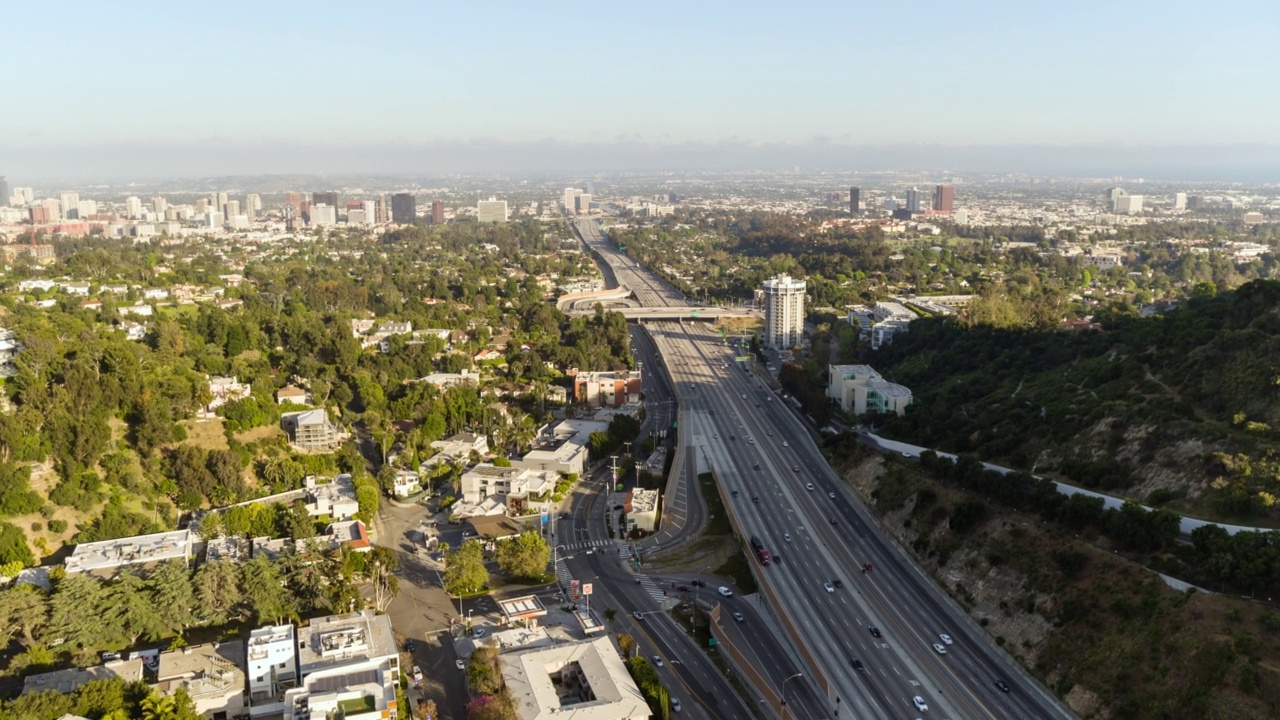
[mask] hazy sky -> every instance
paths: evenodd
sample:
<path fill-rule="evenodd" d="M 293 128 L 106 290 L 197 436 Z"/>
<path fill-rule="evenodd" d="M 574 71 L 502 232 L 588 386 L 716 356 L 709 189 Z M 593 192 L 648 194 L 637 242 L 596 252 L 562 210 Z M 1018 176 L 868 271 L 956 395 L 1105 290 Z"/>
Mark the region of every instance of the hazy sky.
<path fill-rule="evenodd" d="M 53 6 L 27 2 L 0 7 L 8 79 L 0 122 L 0 173 L 74 171 L 74 155 L 109 164 L 147 147 L 181 156 L 193 148 L 296 148 L 287 163 L 330 148 L 451 143 L 687 144 L 1002 145 L 1275 143 L 1280 134 L 1280 1 L 1236 0 L 1216 3 L 959 0 L 788 2 L 457 2 L 104 2 L 68 0 Z M 45 150 L 47 165 L 28 167 Z"/>

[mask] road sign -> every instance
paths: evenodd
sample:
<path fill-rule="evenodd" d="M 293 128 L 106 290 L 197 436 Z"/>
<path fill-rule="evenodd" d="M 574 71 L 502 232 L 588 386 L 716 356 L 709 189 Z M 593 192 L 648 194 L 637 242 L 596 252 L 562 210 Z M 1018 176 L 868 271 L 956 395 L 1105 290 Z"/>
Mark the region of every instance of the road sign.
<path fill-rule="evenodd" d="M 571 597 L 575 599 L 579 596 L 580 581 L 576 580 L 572 580 L 570 584 L 571 588 Z"/>
<path fill-rule="evenodd" d="M 584 583 L 582 586 L 582 594 L 588 596 L 593 594 L 593 583 Z"/>
<path fill-rule="evenodd" d="M 750 358 L 749 356 L 738 356 L 734 358 L 736 362 L 747 362 L 751 359 Z"/>

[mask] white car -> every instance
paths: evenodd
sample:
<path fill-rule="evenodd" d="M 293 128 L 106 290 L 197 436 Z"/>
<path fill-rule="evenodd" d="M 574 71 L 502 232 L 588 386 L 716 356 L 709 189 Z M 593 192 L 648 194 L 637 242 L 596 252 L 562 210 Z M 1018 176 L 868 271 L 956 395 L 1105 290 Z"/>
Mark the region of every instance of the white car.
<path fill-rule="evenodd" d="M 834 593 L 834 589 L 833 585 L 829 582 L 825 582 L 823 585 L 824 589 L 829 593 Z"/>
<path fill-rule="evenodd" d="M 939 643 L 934 643 L 933 646 L 934 650 L 940 655 L 944 655 L 948 653 L 945 646 Z"/>
<path fill-rule="evenodd" d="M 785 447 L 789 447 L 789 442 L 785 441 L 783 443 L 784 448 Z"/>
<path fill-rule="evenodd" d="M 483 628 L 475 628 L 472 633 L 473 638 L 483 638 L 486 634 L 486 630 Z"/>
<path fill-rule="evenodd" d="M 951 636 L 947 634 L 940 634 L 940 638 L 945 645 L 953 645 L 953 640 Z"/>
<path fill-rule="evenodd" d="M 829 499 L 834 500 L 836 499 L 836 494 L 833 492 L 828 492 L 828 495 Z"/>
<path fill-rule="evenodd" d="M 455 665 L 458 670 L 466 670 L 466 661 L 460 658 L 455 660 Z"/>
<path fill-rule="evenodd" d="M 423 680 L 424 676 L 422 671 L 419 666 L 415 665 L 412 668 L 413 687 L 419 687 Z"/>
<path fill-rule="evenodd" d="M 784 533 L 784 541 L 788 543 L 792 542 L 792 538 L 788 533 Z"/>
<path fill-rule="evenodd" d="M 811 483 L 809 483 L 805 485 L 806 489 L 806 490 L 811 492 L 815 490 L 815 486 Z"/>
<path fill-rule="evenodd" d="M 673 711 L 680 712 L 682 708 L 680 700 L 677 698 L 672 698 L 671 703 Z"/>
<path fill-rule="evenodd" d="M 928 706 L 924 699 L 920 696 L 913 696 L 913 703 L 918 711 L 924 712 L 928 710 Z"/>
<path fill-rule="evenodd" d="M 655 654 L 652 659 L 655 666 L 659 667 L 663 667 L 664 663 L 661 657 Z"/>
<path fill-rule="evenodd" d="M 718 589 L 718 593 L 722 596 L 727 598 L 733 596 L 733 592 L 729 588 L 721 585 Z"/>
<path fill-rule="evenodd" d="M 718 433 L 713 433 L 713 438 L 715 439 L 719 439 L 719 437 Z"/>
<path fill-rule="evenodd" d="M 740 612 L 735 612 L 731 615 L 735 621 L 741 623 L 745 621 L 745 616 Z"/>

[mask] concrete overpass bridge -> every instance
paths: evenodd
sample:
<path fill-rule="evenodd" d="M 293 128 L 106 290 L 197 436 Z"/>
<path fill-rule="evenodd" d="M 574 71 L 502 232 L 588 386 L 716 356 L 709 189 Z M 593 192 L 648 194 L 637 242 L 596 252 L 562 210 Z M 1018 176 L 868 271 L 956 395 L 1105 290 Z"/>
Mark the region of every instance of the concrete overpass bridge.
<path fill-rule="evenodd" d="M 759 318 L 763 316 L 760 310 L 748 308 L 709 306 L 682 306 L 627 308 L 611 308 L 606 306 L 607 311 L 620 313 L 628 320 L 642 321 L 647 320 L 657 321 L 662 320 L 685 320 L 690 319 L 713 320 L 723 318 Z M 594 314 L 594 306 L 587 308 L 576 308 L 568 312 L 569 316 Z"/>

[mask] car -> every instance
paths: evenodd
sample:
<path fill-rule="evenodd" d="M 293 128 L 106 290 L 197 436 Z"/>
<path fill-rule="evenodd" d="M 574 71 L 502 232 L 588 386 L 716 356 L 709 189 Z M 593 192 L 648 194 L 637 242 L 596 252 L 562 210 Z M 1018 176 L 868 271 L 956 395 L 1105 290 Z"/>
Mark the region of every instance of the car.
<path fill-rule="evenodd" d="M 412 666 L 412 678 L 414 687 L 419 687 L 424 677 L 423 673 L 419 666 L 416 664 Z"/>
<path fill-rule="evenodd" d="M 735 621 L 741 623 L 745 621 L 745 616 L 740 612 L 735 612 L 731 614 Z"/>
<path fill-rule="evenodd" d="M 732 434 L 731 435 L 731 439 L 732 441 L 736 441 L 736 435 Z"/>
<path fill-rule="evenodd" d="M 695 579 L 690 582 L 690 584 L 696 587 L 705 587 L 705 582 L 701 580 Z"/>
<path fill-rule="evenodd" d="M 755 442 L 754 438 L 750 438 L 749 436 L 748 440 L 749 444 L 755 444 Z"/>
<path fill-rule="evenodd" d="M 789 543 L 792 541 L 792 537 L 788 533 L 784 533 L 784 534 L 783 538 L 785 542 Z"/>
<path fill-rule="evenodd" d="M 928 711 L 928 706 L 923 697 L 919 696 L 913 696 L 913 703 L 917 710 L 921 712 L 925 712 Z"/>
<path fill-rule="evenodd" d="M 479 639 L 484 637 L 487 631 L 483 628 L 475 628 L 472 633 L 473 638 Z"/>
<path fill-rule="evenodd" d="M 793 472 L 798 473 L 800 472 L 800 466 L 796 465 L 797 466 L 793 466 Z"/>
<path fill-rule="evenodd" d="M 671 701 L 672 710 L 675 712 L 681 712 L 682 707 L 679 698 L 672 698 Z"/>
<path fill-rule="evenodd" d="M 720 586 L 718 589 L 718 593 L 722 596 L 727 598 L 733 596 L 732 590 L 724 586 Z"/>
<path fill-rule="evenodd" d="M 760 466 L 757 462 L 753 467 L 754 470 L 760 470 Z"/>
<path fill-rule="evenodd" d="M 946 647 L 940 643 L 934 643 L 932 646 L 935 651 L 940 655 L 944 655 L 947 654 Z"/>
<path fill-rule="evenodd" d="M 415 651 L 415 643 L 413 639 L 407 639 L 405 644 L 405 648 L 407 652 L 412 653 Z"/>
<path fill-rule="evenodd" d="M 758 496 L 753 496 L 752 499 L 753 503 L 758 504 L 759 504 L 760 500 Z"/>
<path fill-rule="evenodd" d="M 652 658 L 654 665 L 658 667 L 664 667 L 664 662 L 662 658 L 658 655 L 654 655 Z"/>
<path fill-rule="evenodd" d="M 834 518 L 829 518 L 829 523 L 834 526 L 838 524 L 838 520 Z"/>
<path fill-rule="evenodd" d="M 783 442 L 783 446 L 785 447 L 789 447 L 789 442 L 784 440 Z"/>
<path fill-rule="evenodd" d="M 851 665 L 855 671 L 862 672 L 864 671 L 864 667 L 861 661 L 857 659 L 850 659 Z"/>
<path fill-rule="evenodd" d="M 952 645 L 953 641 L 952 637 L 948 634 L 939 634 L 940 638 L 945 645 Z"/>
<path fill-rule="evenodd" d="M 832 580 L 832 584 L 838 589 L 843 589 L 844 585 L 842 580 L 838 578 Z"/>
<path fill-rule="evenodd" d="M 740 493 L 737 489 L 735 489 L 731 491 L 732 497 L 738 497 Z"/>
<path fill-rule="evenodd" d="M 719 437 L 718 433 L 713 433 L 713 438 L 715 439 L 719 439 Z"/>
<path fill-rule="evenodd" d="M 771 402 L 772 400 L 772 396 L 767 396 L 766 399 L 767 402 Z"/>
<path fill-rule="evenodd" d="M 637 620 L 643 620 L 644 616 L 642 612 L 638 611 L 633 611 L 632 616 Z"/>
<path fill-rule="evenodd" d="M 709 410 L 708 413 L 711 416 L 715 416 L 715 411 L 713 410 Z"/>
<path fill-rule="evenodd" d="M 746 394 L 742 394 L 742 399 L 746 399 L 747 397 L 747 395 Z"/>
<path fill-rule="evenodd" d="M 832 491 L 830 491 L 826 494 L 828 495 L 829 499 L 834 500 L 836 499 L 836 494 Z"/>
<path fill-rule="evenodd" d="M 1001 691 L 1008 694 L 1011 690 L 1009 685 L 1004 681 L 997 678 L 994 682 L 995 687 Z"/>
<path fill-rule="evenodd" d="M 883 636 L 879 628 L 875 626 L 868 626 L 868 630 L 873 637 L 880 638 Z"/>
<path fill-rule="evenodd" d="M 834 593 L 834 589 L 833 585 L 829 582 L 825 582 L 823 585 L 824 589 L 829 593 Z"/>
<path fill-rule="evenodd" d="M 103 662 L 107 662 L 116 661 L 121 659 L 119 652 L 105 651 L 100 654 L 100 657 Z"/>
<path fill-rule="evenodd" d="M 901 455 L 906 458 L 910 458 L 914 457 L 911 453 L 907 452 L 902 452 Z"/>
<path fill-rule="evenodd" d="M 615 505 L 613 509 L 616 511 L 619 511 L 624 510 L 625 506 L 621 504 L 617 504 L 619 505 Z"/>
<path fill-rule="evenodd" d="M 759 403 L 755 403 L 755 407 L 758 408 L 760 408 L 761 407 Z"/>
<path fill-rule="evenodd" d="M 772 430 L 768 431 L 768 435 L 771 437 L 775 435 L 774 434 Z"/>
<path fill-rule="evenodd" d="M 691 590 L 690 586 L 686 585 L 681 585 L 677 587 L 677 590 L 681 592 L 690 592 Z"/>
<path fill-rule="evenodd" d="M 869 571 L 873 570 L 873 566 L 871 562 L 866 562 L 863 567 L 864 571 Z"/>
<path fill-rule="evenodd" d="M 771 559 L 774 564 L 782 564 L 782 557 L 779 553 L 775 553 L 771 555 Z"/>
<path fill-rule="evenodd" d="M 466 661 L 460 658 L 455 660 L 455 667 L 459 670 L 466 670 Z"/>
<path fill-rule="evenodd" d="M 594 549 L 592 548 L 588 548 L 584 551 L 586 555 L 593 555 L 594 553 Z"/>

